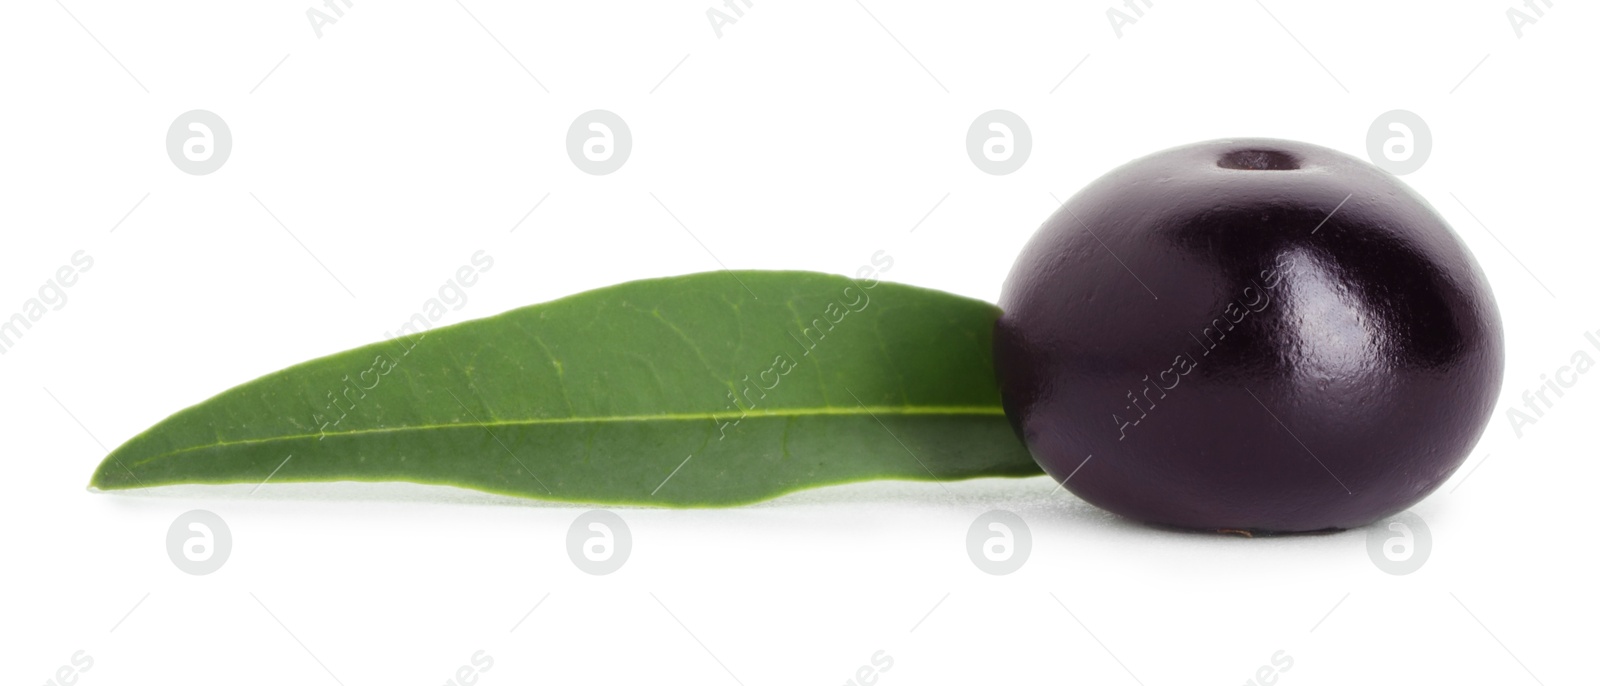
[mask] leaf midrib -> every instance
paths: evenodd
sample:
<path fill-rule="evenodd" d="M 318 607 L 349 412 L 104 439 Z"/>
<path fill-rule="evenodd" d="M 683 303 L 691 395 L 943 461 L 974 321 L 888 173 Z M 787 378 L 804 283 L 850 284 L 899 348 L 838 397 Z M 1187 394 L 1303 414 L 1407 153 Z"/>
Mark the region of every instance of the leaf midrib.
<path fill-rule="evenodd" d="M 778 418 L 814 416 L 957 416 L 961 415 L 984 416 L 1004 416 L 1003 407 L 995 406 L 891 406 L 825 407 L 740 413 L 733 412 L 677 413 L 588 417 L 562 417 L 466 422 L 389 427 L 275 436 L 265 438 L 215 442 L 158 453 L 133 462 L 131 466 L 139 466 L 154 460 L 207 449 L 247 445 L 255 445 L 306 439 L 449 429 L 477 428 L 486 429 L 498 426 L 523 426 L 601 423 L 696 421 L 727 419 Z"/>

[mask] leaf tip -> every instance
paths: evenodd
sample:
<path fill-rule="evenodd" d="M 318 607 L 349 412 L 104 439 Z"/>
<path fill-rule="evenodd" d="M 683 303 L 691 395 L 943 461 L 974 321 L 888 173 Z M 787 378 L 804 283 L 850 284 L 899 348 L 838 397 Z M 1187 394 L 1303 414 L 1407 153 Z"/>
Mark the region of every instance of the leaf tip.
<path fill-rule="evenodd" d="M 87 486 L 89 492 L 94 493 L 132 488 L 142 485 L 137 477 L 123 465 L 114 452 L 104 459 L 95 470 Z"/>

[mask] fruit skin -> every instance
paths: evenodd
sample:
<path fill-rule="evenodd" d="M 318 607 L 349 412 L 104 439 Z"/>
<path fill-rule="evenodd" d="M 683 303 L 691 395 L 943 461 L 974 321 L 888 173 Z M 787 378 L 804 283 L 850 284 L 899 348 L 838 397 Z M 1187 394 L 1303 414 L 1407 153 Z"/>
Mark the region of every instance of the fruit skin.
<path fill-rule="evenodd" d="M 1019 257 L 1003 288 L 993 349 L 1006 413 L 1040 465 L 1073 493 L 1106 510 L 1151 523 L 1197 529 L 1300 532 L 1358 527 L 1413 505 L 1444 482 L 1461 465 L 1483 431 L 1501 387 L 1504 352 L 1500 318 L 1484 275 L 1462 243 L 1426 201 L 1391 175 L 1348 155 L 1305 143 L 1266 139 L 1207 141 L 1156 153 L 1115 169 L 1076 194 L 1043 224 Z"/>

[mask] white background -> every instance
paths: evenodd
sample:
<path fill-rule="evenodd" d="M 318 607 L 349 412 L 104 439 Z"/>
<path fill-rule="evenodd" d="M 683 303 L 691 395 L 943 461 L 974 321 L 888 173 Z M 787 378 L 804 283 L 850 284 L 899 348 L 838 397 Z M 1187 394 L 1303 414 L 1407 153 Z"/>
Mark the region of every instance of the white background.
<path fill-rule="evenodd" d="M 45 684 L 80 649 L 95 660 L 76 683 L 444 684 L 480 649 L 495 659 L 477 683 L 845 683 L 881 649 L 895 661 L 876 683 L 1247 683 L 1280 649 L 1294 661 L 1276 683 L 1570 683 L 1593 673 L 1595 433 L 1600 381 L 1584 377 L 1519 437 L 1505 412 L 1580 349 L 1600 359 L 1582 333 L 1600 328 L 1594 211 L 1596 8 L 1562 1 L 1516 36 L 1506 2 L 1160 2 L 1116 36 L 1105 13 L 1117 3 L 918 3 L 896 0 L 757 3 L 717 38 L 700 3 L 358 2 L 317 38 L 302 2 L 178 3 L 23 0 L 0 23 L 5 164 L 0 172 L 0 317 L 9 317 L 80 249 L 95 265 L 0 361 L 4 583 L 0 588 L 0 669 L 7 682 Z M 447 321 L 461 321 L 623 280 L 720 268 L 792 268 L 851 273 L 879 249 L 896 260 L 886 278 L 993 300 L 1019 248 L 1056 202 L 1122 161 L 1180 143 L 1236 135 L 1296 138 L 1366 157 L 1366 131 L 1380 113 L 1399 108 L 1420 114 L 1435 138 L 1429 161 L 1406 179 L 1451 222 L 1487 272 L 1504 316 L 1508 355 L 1504 395 L 1478 447 L 1452 481 L 1414 509 L 1431 530 L 1433 554 L 1417 573 L 1391 577 L 1369 560 L 1365 532 L 1258 540 L 1153 530 L 1095 510 L 1042 478 L 950 484 L 883 484 L 826 489 L 740 510 L 619 510 L 634 534 L 632 557 L 612 576 L 584 575 L 565 554 L 566 529 L 583 508 L 481 498 L 458 490 L 273 486 L 91 495 L 84 486 L 106 449 L 215 391 L 303 360 L 377 340 L 411 315 L 478 249 L 496 261 Z M 1033 533 L 1032 557 L 1011 576 L 987 576 L 968 560 L 964 539 L 974 516 L 997 507 L 1021 514 Z M 633 155 L 616 174 L 587 176 L 566 157 L 565 131 L 579 113 L 599 108 L 620 114 L 633 132 Z M 218 513 L 232 529 L 233 554 L 216 574 L 190 577 L 168 560 L 164 537 L 175 516 L 198 507 Z M 182 174 L 163 150 L 168 125 L 192 108 L 217 112 L 233 131 L 232 157 L 211 175 Z M 983 174 L 964 151 L 967 126 L 990 109 L 1015 111 L 1032 129 L 1033 156 L 1009 176 Z"/>

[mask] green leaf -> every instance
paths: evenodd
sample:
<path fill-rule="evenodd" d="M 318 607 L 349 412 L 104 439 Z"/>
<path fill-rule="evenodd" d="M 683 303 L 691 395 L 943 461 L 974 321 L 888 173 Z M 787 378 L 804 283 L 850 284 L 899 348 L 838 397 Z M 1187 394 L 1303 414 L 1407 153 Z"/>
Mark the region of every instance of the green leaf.
<path fill-rule="evenodd" d="M 808 487 L 872 479 L 940 480 L 1041 473 L 1003 416 L 991 364 L 991 331 L 999 310 L 991 304 L 926 289 L 815 273 L 742 271 L 705 273 L 621 284 L 316 359 L 240 385 L 170 417 L 111 452 L 93 475 L 92 488 L 117 489 L 184 483 L 392 481 L 450 485 L 515 496 L 586 503 L 713 506 L 749 503 Z"/>

